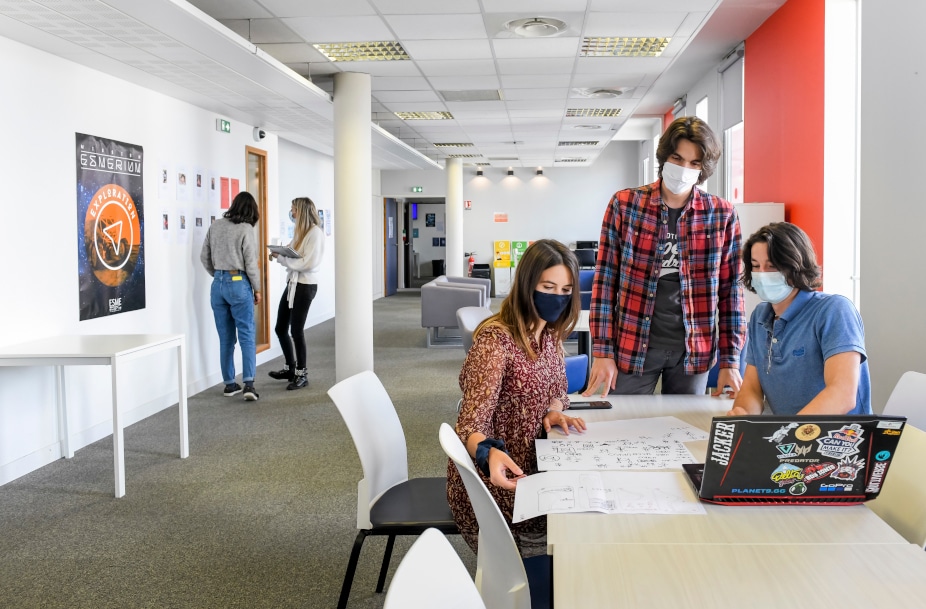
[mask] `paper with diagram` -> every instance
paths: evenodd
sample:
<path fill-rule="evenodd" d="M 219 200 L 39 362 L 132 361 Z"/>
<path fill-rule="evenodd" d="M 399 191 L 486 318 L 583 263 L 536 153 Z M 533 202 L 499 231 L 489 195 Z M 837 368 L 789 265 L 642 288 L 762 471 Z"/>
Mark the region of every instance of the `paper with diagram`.
<path fill-rule="evenodd" d="M 535 440 L 537 455 L 538 470 L 543 471 L 568 470 L 577 471 L 619 470 L 626 469 L 681 469 L 681 463 L 694 463 L 696 460 L 686 446 L 680 442 L 672 440 L 638 439 L 590 440 L 547 440 Z"/>
<path fill-rule="evenodd" d="M 552 513 L 600 512 L 610 514 L 706 514 L 705 510 L 698 500 L 684 474 L 680 472 L 565 472 L 556 471 L 539 473 L 518 480 L 516 489 L 513 513 L 513 522 L 520 522 L 527 519 Z"/>
<path fill-rule="evenodd" d="M 616 421 L 588 422 L 586 433 L 565 435 L 550 433 L 547 440 L 536 440 L 538 469 L 542 471 L 565 470 L 589 471 L 624 469 L 681 469 L 681 463 L 697 462 L 683 442 L 706 440 L 707 433 L 674 417 L 651 417 Z"/>

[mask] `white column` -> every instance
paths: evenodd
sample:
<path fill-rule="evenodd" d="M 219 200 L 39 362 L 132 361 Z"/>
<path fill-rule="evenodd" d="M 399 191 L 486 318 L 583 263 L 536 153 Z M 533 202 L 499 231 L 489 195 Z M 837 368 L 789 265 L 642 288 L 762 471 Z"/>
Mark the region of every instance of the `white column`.
<path fill-rule="evenodd" d="M 463 244 L 463 197 L 462 164 L 461 158 L 447 159 L 445 170 L 447 175 L 447 194 L 445 200 L 446 224 L 446 245 L 445 252 L 446 260 L 445 271 L 448 276 L 462 276 L 466 274 Z"/>
<path fill-rule="evenodd" d="M 334 189 L 335 273 L 337 278 L 335 292 L 335 328 L 336 334 L 335 357 L 336 380 L 340 381 L 357 373 L 374 368 L 373 347 L 372 274 L 372 215 L 370 203 L 372 196 L 371 141 L 371 77 L 367 74 L 345 72 L 336 74 L 334 81 Z"/>

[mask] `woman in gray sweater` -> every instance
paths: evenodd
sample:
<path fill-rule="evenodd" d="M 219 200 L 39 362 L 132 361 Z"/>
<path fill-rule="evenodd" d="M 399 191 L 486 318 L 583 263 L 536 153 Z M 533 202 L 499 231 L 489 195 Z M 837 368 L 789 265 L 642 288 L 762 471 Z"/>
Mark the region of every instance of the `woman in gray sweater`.
<path fill-rule="evenodd" d="M 234 350 L 236 342 L 241 343 L 244 391 L 244 400 L 255 401 L 259 396 L 254 386 L 256 367 L 256 352 L 254 308 L 261 300 L 259 271 L 257 257 L 257 238 L 253 227 L 259 219 L 257 203 L 249 192 L 241 192 L 235 197 L 229 210 L 211 225 L 206 235 L 200 258 L 204 267 L 213 278 L 210 298 L 219 337 L 221 369 L 225 385 L 224 396 L 229 397 L 242 393 L 242 387 L 235 382 Z"/>

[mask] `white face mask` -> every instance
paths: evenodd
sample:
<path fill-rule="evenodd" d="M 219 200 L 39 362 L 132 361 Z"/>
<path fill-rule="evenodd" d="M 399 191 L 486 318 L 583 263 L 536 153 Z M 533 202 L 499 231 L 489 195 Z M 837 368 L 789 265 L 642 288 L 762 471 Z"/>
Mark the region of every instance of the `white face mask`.
<path fill-rule="evenodd" d="M 696 169 L 685 168 L 667 161 L 663 166 L 662 173 L 662 182 L 670 191 L 676 194 L 682 194 L 688 191 L 698 183 L 701 174 L 700 170 Z"/>
<path fill-rule="evenodd" d="M 753 271 L 751 275 L 751 285 L 761 299 L 772 304 L 777 304 L 783 301 L 790 295 L 794 288 L 788 284 L 784 276 L 779 272 L 757 272 Z"/>

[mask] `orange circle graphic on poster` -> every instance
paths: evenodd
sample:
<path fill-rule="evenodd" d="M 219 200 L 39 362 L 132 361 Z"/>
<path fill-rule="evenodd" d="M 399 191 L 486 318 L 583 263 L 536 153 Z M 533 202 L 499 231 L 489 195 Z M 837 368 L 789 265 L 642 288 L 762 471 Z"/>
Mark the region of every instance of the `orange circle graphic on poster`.
<path fill-rule="evenodd" d="M 136 206 L 130 194 L 123 188 L 114 184 L 108 184 L 97 190 L 89 204 L 84 223 L 84 240 L 90 265 L 96 277 L 107 286 L 120 286 L 131 274 L 137 262 L 141 236 L 140 225 Z"/>

